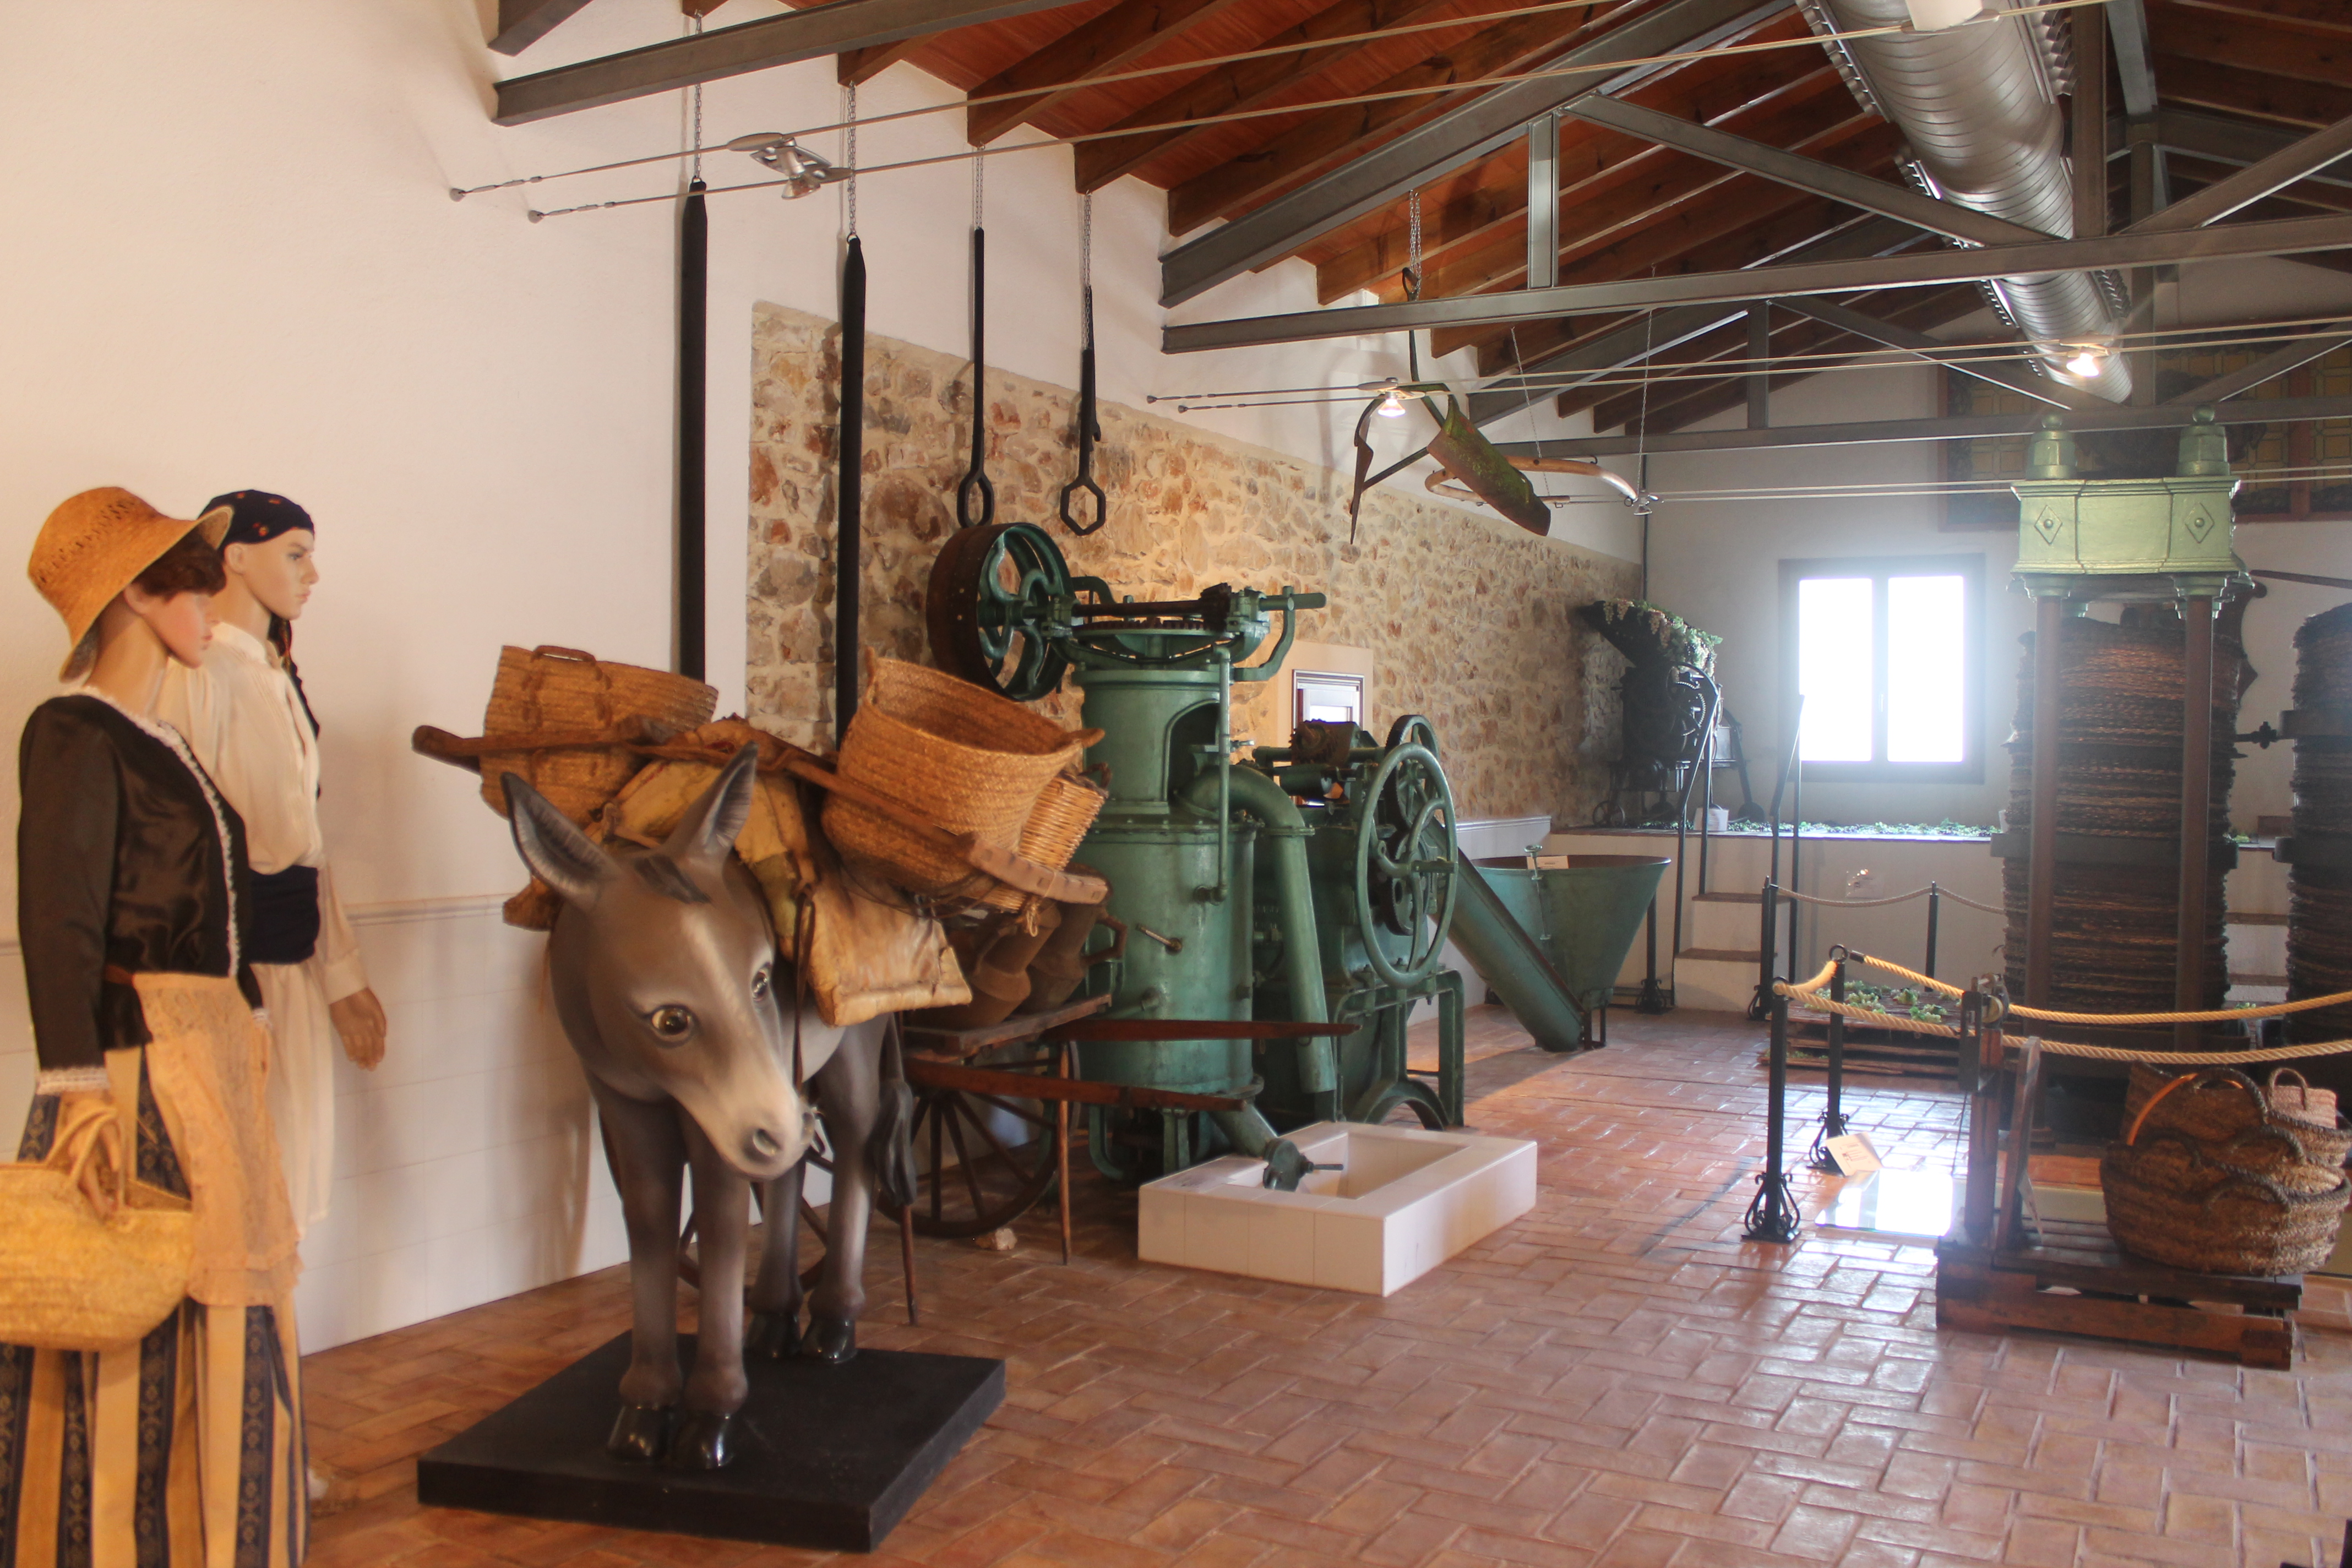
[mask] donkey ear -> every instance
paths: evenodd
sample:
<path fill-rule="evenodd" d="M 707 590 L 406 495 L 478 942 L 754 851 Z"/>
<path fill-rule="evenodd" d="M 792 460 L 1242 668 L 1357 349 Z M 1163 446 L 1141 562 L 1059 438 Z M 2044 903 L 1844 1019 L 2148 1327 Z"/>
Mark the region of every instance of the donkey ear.
<path fill-rule="evenodd" d="M 752 803 L 759 753 L 757 742 L 746 742 L 722 769 L 702 796 L 690 806 L 662 848 L 681 864 L 714 865 L 723 861 L 748 818 Z"/>
<path fill-rule="evenodd" d="M 568 902 L 584 909 L 594 905 L 604 884 L 618 875 L 615 862 L 519 774 L 508 772 L 501 778 L 511 828 L 519 853 L 531 871 Z"/>

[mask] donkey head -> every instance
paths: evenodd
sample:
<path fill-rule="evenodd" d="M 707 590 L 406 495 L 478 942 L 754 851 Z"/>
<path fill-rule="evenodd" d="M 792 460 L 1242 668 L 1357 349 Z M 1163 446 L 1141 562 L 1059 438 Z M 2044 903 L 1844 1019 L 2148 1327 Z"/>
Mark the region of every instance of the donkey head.
<path fill-rule="evenodd" d="M 592 842 L 531 786 L 510 773 L 503 780 L 515 841 L 524 861 L 562 900 L 551 943 L 551 962 L 567 1029 L 589 1069 L 614 1090 L 643 1100 L 667 1095 L 683 1106 L 721 1156 L 752 1181 L 772 1180 L 799 1161 L 812 1138 L 809 1106 L 788 1072 L 789 1045 L 778 999 L 777 956 L 770 916 L 747 872 L 731 863 L 730 849 L 751 805 L 758 749 L 746 743 L 658 849 L 611 854 Z"/>

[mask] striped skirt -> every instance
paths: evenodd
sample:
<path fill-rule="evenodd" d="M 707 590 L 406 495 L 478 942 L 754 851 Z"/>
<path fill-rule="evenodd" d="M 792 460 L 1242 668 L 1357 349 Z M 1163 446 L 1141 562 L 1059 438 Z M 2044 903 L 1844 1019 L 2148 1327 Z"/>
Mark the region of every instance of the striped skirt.
<path fill-rule="evenodd" d="M 289 1305 L 206 1305 L 192 1299 L 137 1344 L 93 1353 L 0 1346 L 0 1568 L 290 1568 L 303 1559 L 308 1528 L 307 1456 L 300 1419 L 299 1351 Z M 142 1059 L 139 1072 L 138 1176 L 184 1195 L 188 1185 Z M 18 1158 L 46 1158 L 55 1129 L 58 1100 L 40 1096 L 34 1102 Z"/>

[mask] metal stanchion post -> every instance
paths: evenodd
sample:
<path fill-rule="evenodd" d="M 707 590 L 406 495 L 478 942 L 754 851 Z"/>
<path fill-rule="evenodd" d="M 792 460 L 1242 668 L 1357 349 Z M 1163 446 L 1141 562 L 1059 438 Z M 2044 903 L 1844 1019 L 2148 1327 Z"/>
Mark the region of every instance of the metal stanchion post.
<path fill-rule="evenodd" d="M 1757 993 L 1750 1005 L 1749 1018 L 1759 1021 L 1769 1014 L 1778 960 L 1778 889 L 1776 880 L 1767 879 L 1760 897 L 1759 954 L 1759 974 Z"/>
<path fill-rule="evenodd" d="M 1795 1242 L 1800 1233 L 1796 1206 L 1783 1164 L 1787 1074 L 1787 998 L 1775 993 L 1771 1000 L 1766 1169 L 1759 1178 L 1759 1191 L 1748 1210 L 1743 1236 L 1745 1240 L 1785 1244 Z"/>
<path fill-rule="evenodd" d="M 1936 973 L 1940 892 L 1938 883 L 1932 881 L 1928 885 L 1927 899 L 1926 952 L 1922 973 L 1932 978 Z"/>
<path fill-rule="evenodd" d="M 1812 1170 L 1837 1174 L 1840 1169 L 1828 1147 L 1829 1140 L 1843 1136 L 1849 1131 L 1841 1108 L 1847 1019 L 1832 1010 L 1827 1023 L 1827 1101 L 1807 1161 Z M 1847 952 L 1842 945 L 1832 947 L 1829 955 L 1834 964 L 1830 982 L 1831 1000 L 1841 1004 L 1845 1000 Z"/>
<path fill-rule="evenodd" d="M 1645 923 L 1646 969 L 1636 1009 L 1643 1015 L 1659 1015 L 1667 1011 L 1666 1001 L 1659 980 L 1657 899 L 1654 892 L 1648 907 Z"/>

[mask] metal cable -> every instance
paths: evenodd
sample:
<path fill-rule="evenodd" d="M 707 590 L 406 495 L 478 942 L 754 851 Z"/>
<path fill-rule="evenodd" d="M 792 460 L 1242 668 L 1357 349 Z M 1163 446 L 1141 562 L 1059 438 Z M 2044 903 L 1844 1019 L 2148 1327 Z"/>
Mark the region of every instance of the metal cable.
<path fill-rule="evenodd" d="M 1549 67 L 1479 78 L 1468 82 L 1396 89 L 1132 126 L 979 148 L 871 166 L 865 174 L 891 172 L 1045 148 L 1124 138 L 1161 131 L 1183 130 L 1385 101 L 1468 91 L 1485 91 L 1518 83 L 1575 76 L 1614 76 L 1629 70 L 1790 48 L 1818 47 L 1822 39 L 1811 36 L 1801 38 L 1725 45 L 1596 64 Z M 675 198 L 658 196 L 623 199 L 539 212 L 540 218 L 635 205 Z M 2106 0 L 2048 0 L 2045 4 L 1994 14 L 1992 20 L 2106 4 Z M 1143 71 L 1088 79 L 1087 87 L 1101 86 L 1131 76 L 1198 69 L 1209 62 L 1192 60 Z M 966 110 L 982 100 L 961 100 L 873 119 L 869 124 L 925 113 Z M 790 182 L 781 178 L 716 188 L 708 194 L 772 188 Z M 1906 32 L 1906 26 L 1860 29 L 1842 36 L 1849 38 L 1870 37 Z M 484 191 L 559 176 L 541 175 L 473 188 Z M 797 136 L 841 128 L 837 122 L 794 132 Z M 1006 96 L 1034 97 L 1034 89 Z M 1279 55 L 1296 52 L 1295 47 L 1271 51 Z"/>

